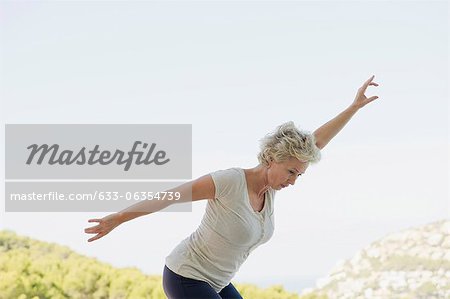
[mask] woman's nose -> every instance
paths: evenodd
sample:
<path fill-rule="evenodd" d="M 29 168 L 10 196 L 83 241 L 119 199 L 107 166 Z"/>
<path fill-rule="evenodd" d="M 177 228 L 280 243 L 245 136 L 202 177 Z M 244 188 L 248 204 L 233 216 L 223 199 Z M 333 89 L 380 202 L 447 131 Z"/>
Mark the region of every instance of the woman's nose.
<path fill-rule="evenodd" d="M 292 177 L 294 178 L 289 178 L 288 180 L 289 184 L 294 185 L 297 177 Z"/>

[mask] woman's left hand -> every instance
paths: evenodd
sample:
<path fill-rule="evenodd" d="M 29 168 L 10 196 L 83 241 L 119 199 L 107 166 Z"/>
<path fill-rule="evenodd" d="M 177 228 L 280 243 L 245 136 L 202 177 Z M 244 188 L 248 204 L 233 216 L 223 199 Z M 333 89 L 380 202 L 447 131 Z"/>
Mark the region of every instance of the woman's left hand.
<path fill-rule="evenodd" d="M 368 86 L 378 86 L 378 84 L 374 82 L 373 81 L 373 80 L 375 76 L 374 75 L 370 78 L 359 88 L 354 101 L 351 106 L 355 107 L 355 108 L 359 109 L 363 107 L 369 103 L 379 98 L 377 97 L 379 96 L 374 96 L 367 98 L 365 95 L 366 90 Z"/>

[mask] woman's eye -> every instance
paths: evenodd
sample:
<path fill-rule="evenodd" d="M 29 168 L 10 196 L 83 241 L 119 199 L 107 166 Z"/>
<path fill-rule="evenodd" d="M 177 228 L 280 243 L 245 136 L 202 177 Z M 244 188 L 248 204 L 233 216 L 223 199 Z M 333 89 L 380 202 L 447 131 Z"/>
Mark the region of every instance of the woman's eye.
<path fill-rule="evenodd" d="M 289 172 L 291 175 L 295 175 L 295 172 L 291 170 L 289 170 Z M 300 172 L 297 176 L 297 177 L 302 175 Z"/>

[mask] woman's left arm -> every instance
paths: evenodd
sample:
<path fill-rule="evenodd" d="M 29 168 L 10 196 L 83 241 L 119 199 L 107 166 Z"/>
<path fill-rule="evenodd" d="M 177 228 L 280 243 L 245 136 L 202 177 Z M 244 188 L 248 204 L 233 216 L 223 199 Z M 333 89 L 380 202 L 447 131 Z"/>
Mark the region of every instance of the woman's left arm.
<path fill-rule="evenodd" d="M 350 106 L 334 118 L 326 123 L 316 130 L 315 130 L 313 134 L 315 138 L 316 142 L 316 146 L 320 149 L 324 148 L 329 142 L 346 124 L 351 118 L 358 110 L 374 100 L 378 99 L 378 96 L 373 96 L 369 98 L 366 97 L 365 94 L 367 87 L 372 85 L 374 86 L 378 86 L 378 83 L 373 82 L 374 76 L 372 76 L 359 88 L 354 101 Z"/>

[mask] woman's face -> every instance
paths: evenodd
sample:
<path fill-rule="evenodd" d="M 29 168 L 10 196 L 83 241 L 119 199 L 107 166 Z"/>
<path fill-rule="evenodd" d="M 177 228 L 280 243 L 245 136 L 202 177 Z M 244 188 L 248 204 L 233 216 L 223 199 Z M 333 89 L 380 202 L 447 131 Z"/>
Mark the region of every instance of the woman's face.
<path fill-rule="evenodd" d="M 309 165 L 309 162 L 302 162 L 296 158 L 292 157 L 287 160 L 282 162 L 278 162 L 272 161 L 269 163 L 268 174 L 268 182 L 271 187 L 276 190 L 280 190 L 290 185 L 294 185 L 297 178 L 304 173 Z"/>

